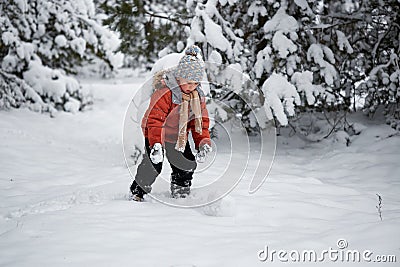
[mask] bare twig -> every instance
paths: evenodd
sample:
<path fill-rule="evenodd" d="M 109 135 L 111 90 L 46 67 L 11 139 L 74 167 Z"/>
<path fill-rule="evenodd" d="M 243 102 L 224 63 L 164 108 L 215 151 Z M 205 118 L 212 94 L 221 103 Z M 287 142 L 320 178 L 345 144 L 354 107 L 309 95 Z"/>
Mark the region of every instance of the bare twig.
<path fill-rule="evenodd" d="M 328 138 L 336 129 L 337 126 L 340 122 L 346 115 L 346 111 L 340 118 L 336 120 L 336 118 L 333 120 L 335 121 L 333 126 L 332 128 L 326 136 L 324 136 L 324 138 Z"/>
<path fill-rule="evenodd" d="M 324 117 L 328 123 L 329 125 L 333 126 L 333 124 L 331 123 L 329 118 L 327 117 L 326 112 L 323 112 L 324 116 Z"/>
<path fill-rule="evenodd" d="M 376 194 L 378 198 L 378 205 L 376 206 L 379 216 L 382 222 L 383 219 L 382 216 L 382 197 L 378 194 Z"/>
<path fill-rule="evenodd" d="M 158 14 L 152 13 L 148 11 L 145 11 L 143 12 L 151 17 L 154 17 L 168 20 L 176 23 L 180 25 L 186 26 L 190 26 L 190 24 L 186 22 L 183 22 L 178 19 L 174 18 L 171 16 L 163 16 Z"/>
<path fill-rule="evenodd" d="M 372 55 L 373 61 L 371 62 L 375 63 L 376 55 L 378 49 L 383 39 L 385 39 L 388 34 L 389 34 L 392 27 L 392 25 L 390 25 L 385 33 L 380 35 L 378 38 L 378 39 L 371 53 Z"/>

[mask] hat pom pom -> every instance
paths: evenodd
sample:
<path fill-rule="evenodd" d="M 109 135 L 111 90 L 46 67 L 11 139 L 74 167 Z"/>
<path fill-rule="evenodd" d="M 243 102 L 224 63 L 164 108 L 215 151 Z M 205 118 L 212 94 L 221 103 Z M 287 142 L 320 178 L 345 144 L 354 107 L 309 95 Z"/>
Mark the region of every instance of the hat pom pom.
<path fill-rule="evenodd" d="M 185 54 L 188 55 L 190 55 L 196 57 L 197 57 L 198 53 L 199 55 L 201 51 L 199 47 L 195 45 L 193 45 L 189 47 L 185 50 Z"/>

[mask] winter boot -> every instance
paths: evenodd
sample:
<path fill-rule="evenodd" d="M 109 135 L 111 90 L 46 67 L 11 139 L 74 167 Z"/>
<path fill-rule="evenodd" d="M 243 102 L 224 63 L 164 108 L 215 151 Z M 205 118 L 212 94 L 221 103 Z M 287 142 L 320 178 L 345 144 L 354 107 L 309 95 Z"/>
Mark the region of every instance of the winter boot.
<path fill-rule="evenodd" d="M 140 202 L 144 201 L 144 196 L 146 193 L 136 182 L 135 180 L 131 185 L 130 190 L 132 194 L 130 198 L 130 199 L 135 201 Z"/>
<path fill-rule="evenodd" d="M 190 185 L 189 183 L 185 183 L 187 184 L 183 186 L 172 182 L 171 185 L 171 194 L 172 198 L 186 198 L 190 193 Z"/>
<path fill-rule="evenodd" d="M 193 172 L 185 171 L 174 171 L 171 175 L 171 194 L 172 198 L 186 198 L 190 193 L 190 189 Z"/>

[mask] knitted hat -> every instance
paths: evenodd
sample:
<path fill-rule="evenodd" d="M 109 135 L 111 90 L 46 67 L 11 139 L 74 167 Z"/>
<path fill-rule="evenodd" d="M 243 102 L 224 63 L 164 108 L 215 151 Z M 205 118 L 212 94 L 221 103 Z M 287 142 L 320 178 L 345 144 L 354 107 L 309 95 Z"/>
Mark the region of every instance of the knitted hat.
<path fill-rule="evenodd" d="M 185 50 L 185 55 L 181 58 L 177 67 L 174 73 L 176 78 L 183 78 L 191 81 L 200 82 L 203 76 L 204 68 L 204 61 L 202 60 L 200 55 L 201 51 L 199 47 L 194 44 Z"/>

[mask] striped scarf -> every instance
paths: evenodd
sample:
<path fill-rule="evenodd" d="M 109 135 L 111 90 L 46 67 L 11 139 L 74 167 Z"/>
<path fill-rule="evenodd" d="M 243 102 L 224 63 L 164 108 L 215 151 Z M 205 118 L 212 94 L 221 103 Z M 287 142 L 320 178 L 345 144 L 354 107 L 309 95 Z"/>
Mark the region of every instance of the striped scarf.
<path fill-rule="evenodd" d="M 190 94 L 182 93 L 182 103 L 180 107 L 179 130 L 178 139 L 176 144 L 175 149 L 181 152 L 184 152 L 186 146 L 187 140 L 187 125 L 189 118 L 189 106 L 194 114 L 195 120 L 195 131 L 200 134 L 202 134 L 202 115 L 200 102 L 200 98 L 197 90 L 193 90 Z"/>

